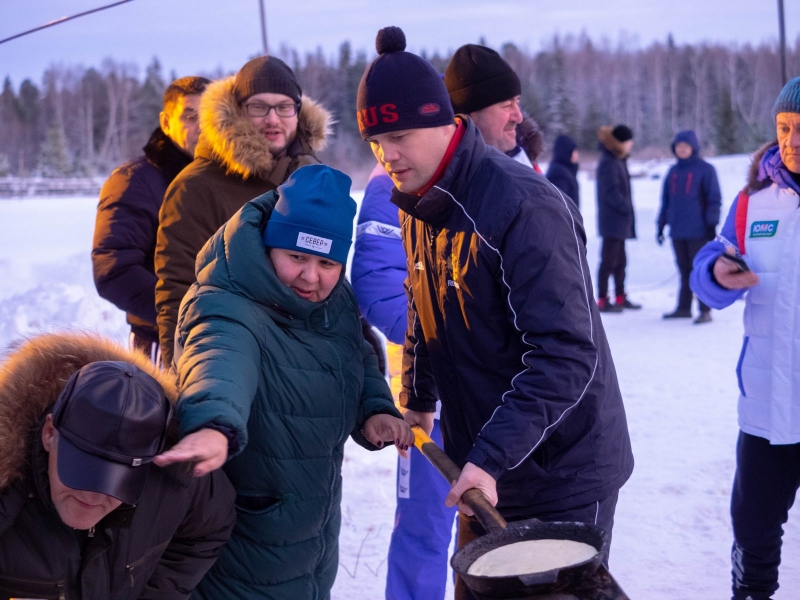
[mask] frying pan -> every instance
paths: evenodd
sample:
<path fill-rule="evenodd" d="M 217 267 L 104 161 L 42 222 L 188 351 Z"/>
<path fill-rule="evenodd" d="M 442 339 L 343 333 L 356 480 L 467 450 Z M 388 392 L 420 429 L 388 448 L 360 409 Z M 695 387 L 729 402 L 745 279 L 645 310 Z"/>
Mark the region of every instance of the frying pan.
<path fill-rule="evenodd" d="M 584 584 L 601 568 L 601 559 L 608 550 L 608 536 L 605 530 L 595 525 L 578 522 L 544 522 L 538 519 L 531 519 L 508 523 L 478 489 L 469 489 L 462 495 L 462 499 L 473 511 L 476 517 L 487 533 L 458 550 L 451 559 L 451 566 L 471 591 L 479 595 L 496 598 L 516 598 L 558 592 Z M 494 549 L 517 542 L 541 539 L 556 539 L 582 542 L 593 546 L 598 552 L 591 559 L 568 567 L 514 576 L 481 576 L 469 574 L 469 567 L 481 556 Z M 461 472 L 455 463 L 418 427 L 414 427 L 415 445 L 439 472 L 450 482 L 457 480 Z"/>

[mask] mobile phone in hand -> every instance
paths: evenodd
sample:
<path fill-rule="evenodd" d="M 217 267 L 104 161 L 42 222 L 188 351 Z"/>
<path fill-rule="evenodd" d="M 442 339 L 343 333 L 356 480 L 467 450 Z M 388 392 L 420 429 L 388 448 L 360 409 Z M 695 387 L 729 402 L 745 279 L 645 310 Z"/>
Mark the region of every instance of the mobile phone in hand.
<path fill-rule="evenodd" d="M 724 259 L 736 265 L 736 266 L 740 272 L 749 272 L 751 270 L 745 261 L 741 258 L 737 256 L 725 253 L 722 256 Z"/>

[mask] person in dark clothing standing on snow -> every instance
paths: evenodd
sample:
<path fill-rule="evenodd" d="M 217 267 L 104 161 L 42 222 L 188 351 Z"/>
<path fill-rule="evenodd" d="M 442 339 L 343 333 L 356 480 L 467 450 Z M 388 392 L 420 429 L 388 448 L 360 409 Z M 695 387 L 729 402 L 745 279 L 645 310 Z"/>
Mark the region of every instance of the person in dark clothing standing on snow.
<path fill-rule="evenodd" d="M 234 489 L 221 471 L 199 480 L 179 467 L 160 468 L 149 463 L 169 442 L 171 403 L 178 396 L 173 380 L 137 352 L 128 351 L 110 342 L 85 334 L 48 334 L 29 339 L 0 365 L 0 422 L 4 423 L 0 444 L 0 596 L 52 600 L 185 600 L 216 560 L 234 525 Z"/>
<path fill-rule="evenodd" d="M 716 170 L 699 156 L 699 143 L 694 131 L 687 130 L 677 133 L 672 144 L 672 151 L 679 160 L 668 172 L 664 180 L 661 205 L 657 225 L 657 242 L 660 246 L 664 240 L 664 227 L 669 225 L 676 261 L 681 277 L 678 306 L 673 312 L 663 315 L 664 319 L 691 318 L 692 291 L 690 287 L 690 276 L 695 255 L 709 241 L 715 238 L 720 215 L 721 195 Z M 710 308 L 698 298 L 700 314 L 694 322 L 699 324 L 711 321 Z"/>
<path fill-rule="evenodd" d="M 549 181 L 573 200 L 578 208 L 580 207 L 579 188 L 577 178 L 579 155 L 576 143 L 569 137 L 565 135 L 559 135 L 554 142 L 552 157 L 546 176 Z"/>
<path fill-rule="evenodd" d="M 105 183 L 101 191 L 96 220 L 92 252 L 92 261 L 95 285 L 99 295 L 127 313 L 127 321 L 131 325 L 130 348 L 147 354 L 154 363 L 159 360 L 158 330 L 156 322 L 154 258 L 159 211 L 167 188 L 180 171 L 192 161 L 199 134 L 198 108 L 200 96 L 210 80 L 200 77 L 185 77 L 170 83 L 165 92 L 162 112 L 159 117 L 160 125 L 155 129 L 145 147 L 143 155 L 117 168 Z"/>
<path fill-rule="evenodd" d="M 409 270 L 407 284 L 409 305 L 400 402 L 406 409 L 405 420 L 431 432 L 437 396 L 442 402 L 441 419 L 445 452 L 464 470 L 445 501 L 461 509 L 459 540 L 461 547 L 483 531 L 460 500 L 466 489 L 479 488 L 507 519 L 539 518 L 587 521 L 611 530 L 618 491 L 634 469 L 624 409 L 611 355 L 592 294 L 581 218 L 573 203 L 541 176 L 486 144 L 469 116 L 453 114 L 440 78 L 429 62 L 405 51 L 405 35 L 393 27 L 380 30 L 376 44 L 379 56 L 366 70 L 358 87 L 357 113 L 360 133 L 395 184 L 391 201 L 400 207 L 401 232 Z M 459 579 L 456 598 L 471 597 Z"/>
<path fill-rule="evenodd" d="M 600 128 L 598 134 L 601 156 L 597 167 L 596 178 L 598 210 L 598 231 L 603 240 L 598 278 L 598 305 L 601 312 L 620 312 L 624 309 L 640 309 L 642 306 L 629 301 L 625 292 L 625 274 L 627 263 L 625 244 L 626 239 L 635 239 L 635 216 L 632 200 L 630 178 L 627 167 L 627 160 L 633 146 L 633 133 L 626 125 L 618 125 L 613 128 L 606 126 Z M 608 298 L 608 279 L 614 275 L 616 301 L 613 305 Z"/>

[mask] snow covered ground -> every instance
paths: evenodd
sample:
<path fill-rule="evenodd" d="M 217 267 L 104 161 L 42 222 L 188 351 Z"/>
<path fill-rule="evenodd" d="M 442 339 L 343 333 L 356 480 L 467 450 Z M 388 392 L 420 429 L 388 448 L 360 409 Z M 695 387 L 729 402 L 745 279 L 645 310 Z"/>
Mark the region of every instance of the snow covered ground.
<path fill-rule="evenodd" d="M 661 314 L 675 308 L 677 276 L 669 246 L 657 247 L 654 226 L 661 185 L 660 179 L 640 178 L 633 181 L 639 240 L 629 243 L 628 289 L 633 300 L 644 304 L 642 311 L 607 315 L 604 319 L 625 400 L 636 463 L 634 474 L 621 493 L 617 510 L 610 569 L 633 600 L 728 598 L 730 531 L 728 510 L 737 432 L 735 365 L 741 341 L 742 302 L 714 315 L 714 322 L 706 326 L 661 321 Z M 43 330 L 88 329 L 124 342 L 128 331 L 122 313 L 97 296 L 92 282 L 90 256 L 96 198 L 29 198 L 22 200 L 0 200 L 0 350 L 21 337 Z M 342 600 L 383 598 L 388 542 L 393 523 L 396 454 L 391 450 L 369 453 L 350 443 L 345 456 L 341 565 L 332 598 Z M 775 600 L 791 600 L 800 594 L 800 514 L 795 508 L 785 531 L 781 585 Z M 719 173 L 723 191 L 723 215 L 744 180 L 748 157 L 737 156 L 712 159 Z M 596 268 L 599 245 L 595 232 L 594 183 L 581 172 L 582 207 L 589 240 L 589 263 Z M 664 165 L 643 165 L 641 170 L 663 175 Z"/>

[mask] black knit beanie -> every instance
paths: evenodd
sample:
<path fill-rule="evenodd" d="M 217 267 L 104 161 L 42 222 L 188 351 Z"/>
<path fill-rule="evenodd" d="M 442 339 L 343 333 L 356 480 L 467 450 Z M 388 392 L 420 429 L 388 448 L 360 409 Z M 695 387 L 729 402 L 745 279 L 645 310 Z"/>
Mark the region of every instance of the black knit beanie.
<path fill-rule="evenodd" d="M 633 139 L 633 134 L 632 130 L 628 127 L 624 125 L 620 124 L 615 127 L 612 131 L 612 136 L 620 142 L 625 142 L 629 140 Z"/>
<path fill-rule="evenodd" d="M 454 110 L 458 113 L 470 113 L 513 98 L 521 94 L 521 83 L 518 76 L 509 65 L 496 51 L 481 45 L 467 44 L 458 49 L 451 59 L 445 71 L 444 79 Z"/>
<path fill-rule="evenodd" d="M 236 75 L 233 89 L 236 102 L 240 104 L 253 95 L 261 93 L 273 93 L 286 95 L 297 103 L 301 100 L 302 93 L 301 88 L 291 68 L 278 58 L 273 56 L 262 56 L 251 60 L 242 67 Z"/>
<path fill-rule="evenodd" d="M 365 140 L 374 135 L 393 131 L 437 127 L 454 123 L 454 115 L 445 86 L 440 76 L 429 62 L 409 52 L 405 52 L 406 42 L 404 32 L 399 27 L 386 27 L 379 31 L 376 38 L 376 48 L 379 55 L 366 69 L 359 84 L 357 99 L 357 117 L 360 133 Z"/>

